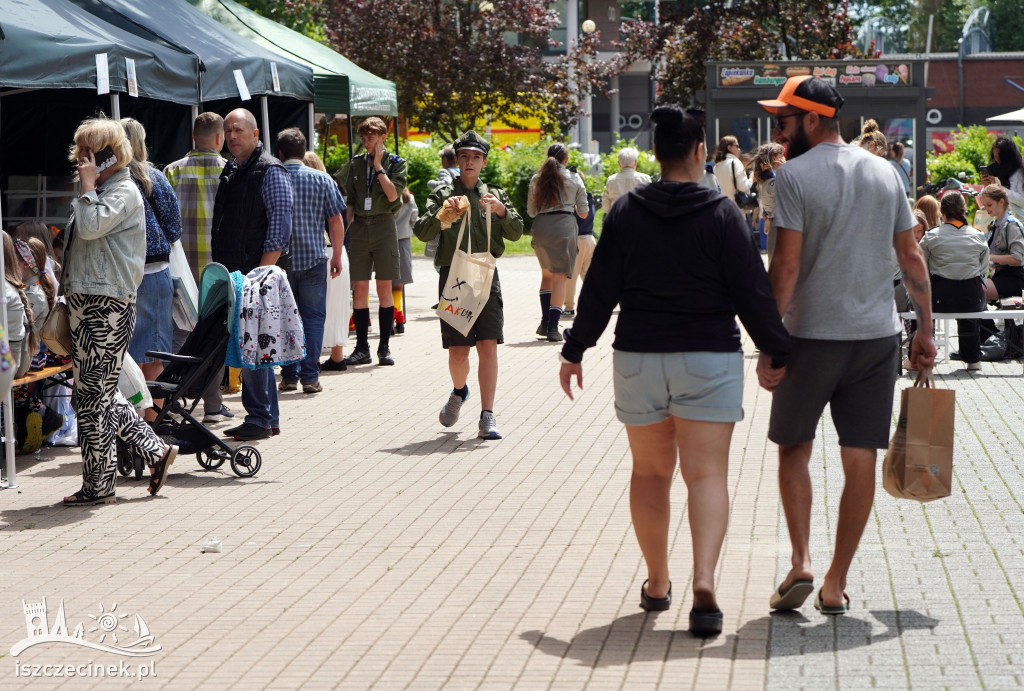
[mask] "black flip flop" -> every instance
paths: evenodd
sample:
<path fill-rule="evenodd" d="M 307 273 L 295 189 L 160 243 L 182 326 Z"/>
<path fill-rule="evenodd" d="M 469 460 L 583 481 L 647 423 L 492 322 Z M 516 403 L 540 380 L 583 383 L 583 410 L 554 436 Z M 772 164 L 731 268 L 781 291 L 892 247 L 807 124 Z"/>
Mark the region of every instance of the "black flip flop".
<path fill-rule="evenodd" d="M 708 636 L 720 634 L 722 630 L 724 617 L 723 613 L 720 609 L 710 612 L 691 609 L 689 616 L 689 629 L 694 636 Z"/>
<path fill-rule="evenodd" d="M 649 579 L 642 584 L 641 593 L 641 598 L 640 607 L 646 611 L 664 611 L 669 609 L 671 604 L 671 581 L 667 594 L 664 598 L 656 598 L 649 596 L 645 589 Z"/>

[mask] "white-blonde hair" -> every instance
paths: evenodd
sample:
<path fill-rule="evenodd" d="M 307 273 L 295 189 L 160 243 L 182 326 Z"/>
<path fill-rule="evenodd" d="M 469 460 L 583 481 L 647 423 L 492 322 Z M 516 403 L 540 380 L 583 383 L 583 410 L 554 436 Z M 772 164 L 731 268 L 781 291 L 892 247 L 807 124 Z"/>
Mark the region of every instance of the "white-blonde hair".
<path fill-rule="evenodd" d="M 618 162 L 620 167 L 635 167 L 639 157 L 639 152 L 636 148 L 630 147 L 626 147 L 618 151 Z"/>
<path fill-rule="evenodd" d="M 116 121 L 103 117 L 85 119 L 75 131 L 73 143 L 69 150 L 68 160 L 72 163 L 77 164 L 84 148 L 90 149 L 94 154 L 110 146 L 115 153 L 116 163 L 108 170 L 117 171 L 127 167 L 133 159 L 132 147 L 122 126 Z"/>

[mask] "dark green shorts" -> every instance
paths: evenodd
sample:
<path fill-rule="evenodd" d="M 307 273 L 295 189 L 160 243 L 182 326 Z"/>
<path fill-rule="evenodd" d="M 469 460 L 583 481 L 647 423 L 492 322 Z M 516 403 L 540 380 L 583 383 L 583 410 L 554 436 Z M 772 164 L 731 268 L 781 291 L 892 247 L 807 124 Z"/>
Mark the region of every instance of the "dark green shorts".
<path fill-rule="evenodd" d="M 365 218 L 356 216 L 347 231 L 350 238 L 349 256 L 351 277 L 351 281 L 367 281 L 371 279 L 371 273 L 376 280 L 400 280 L 401 276 L 399 247 L 394 216 L 390 214 Z"/>
<path fill-rule="evenodd" d="M 440 320 L 443 348 L 447 349 L 453 346 L 473 346 L 480 340 L 496 340 L 499 344 L 503 342 L 503 304 L 499 278 L 497 269 L 495 269 L 491 287 L 490 296 L 468 335 L 464 336 L 458 331 L 445 322 Z M 440 268 L 438 288 L 439 298 L 448 278 L 450 267 L 444 266 Z"/>

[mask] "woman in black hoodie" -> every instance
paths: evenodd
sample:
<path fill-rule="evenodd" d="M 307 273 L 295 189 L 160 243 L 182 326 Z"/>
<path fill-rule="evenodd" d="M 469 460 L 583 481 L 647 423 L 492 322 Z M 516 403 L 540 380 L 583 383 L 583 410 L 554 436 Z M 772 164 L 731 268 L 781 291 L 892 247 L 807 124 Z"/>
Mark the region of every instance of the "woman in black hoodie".
<path fill-rule="evenodd" d="M 662 171 L 661 181 L 632 190 L 608 215 L 578 302 L 578 316 L 564 337 L 560 384 L 570 398 L 573 375 L 582 389 L 582 355 L 602 334 L 616 305 L 621 307 L 613 341 L 615 405 L 618 418 L 625 424 L 633 459 L 630 500 L 634 529 L 649 571 L 642 588 L 640 606 L 647 611 L 669 609 L 671 597 L 667 550 L 670 515 L 669 492 L 677 460 L 687 485 L 694 568 L 690 630 L 698 636 L 721 632 L 723 618 L 714 592 L 714 573 L 728 523 L 728 451 L 735 422 L 742 419 L 743 356 L 737 314 L 761 351 L 771 356 L 776 367 L 785 366 L 791 342 L 781 322 L 760 255 L 750 246 L 748 229 L 739 208 L 720 193 L 699 185 L 706 157 L 703 122 L 673 106 L 654 110 L 654 150 Z"/>

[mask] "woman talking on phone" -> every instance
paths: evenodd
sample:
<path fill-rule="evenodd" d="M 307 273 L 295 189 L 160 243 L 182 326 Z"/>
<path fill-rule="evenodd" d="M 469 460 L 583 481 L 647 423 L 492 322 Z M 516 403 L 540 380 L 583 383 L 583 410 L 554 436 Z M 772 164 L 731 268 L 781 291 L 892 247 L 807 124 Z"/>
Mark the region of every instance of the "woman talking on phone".
<path fill-rule="evenodd" d="M 1009 207 L 1015 218 L 1019 221 L 1024 221 L 1024 161 L 1020 150 L 1012 140 L 1004 136 L 995 139 L 991 151 L 991 163 L 981 171 L 981 183 L 986 186 L 994 184 L 1001 185 L 1006 191 Z"/>
<path fill-rule="evenodd" d="M 620 309 L 613 346 L 613 380 L 616 416 L 625 425 L 633 462 L 629 502 L 634 528 L 647 568 L 647 579 L 640 588 L 640 607 L 651 612 L 670 608 L 672 595 L 668 556 L 671 486 L 677 462 L 688 489 L 688 511 L 693 550 L 691 630 L 696 636 L 720 633 L 724 619 L 715 594 L 715 571 L 729 519 L 728 458 L 734 424 L 743 418 L 743 355 L 737 314 L 761 352 L 770 356 L 777 371 L 785 366 L 792 342 L 783 326 L 760 254 L 749 241 L 749 229 L 737 205 L 721 194 L 700 185 L 706 157 L 703 122 L 675 107 L 659 107 L 650 115 L 654 125 L 654 153 L 661 167 L 661 180 L 635 189 L 617 201 L 607 218 L 580 296 L 578 315 L 565 335 L 559 377 L 563 391 L 572 399 L 572 378 L 582 388 L 582 358 L 585 350 L 595 345 L 617 305 Z"/>
<path fill-rule="evenodd" d="M 64 271 L 62 282 L 70 315 L 74 384 L 83 466 L 83 488 L 63 500 L 65 505 L 91 505 L 115 502 L 116 450 L 114 437 L 119 437 L 146 459 L 151 470 L 150 493 L 154 495 L 161 489 L 178 447 L 166 445 L 138 415 L 116 387 L 123 360 L 134 329 L 136 292 L 142 280 L 146 251 L 146 223 L 142 196 L 126 170 L 132 159 L 132 146 L 119 122 L 98 117 L 84 120 L 75 132 L 69 160 L 76 165 L 80 191 L 72 203 L 72 212 L 64 238 Z"/>

